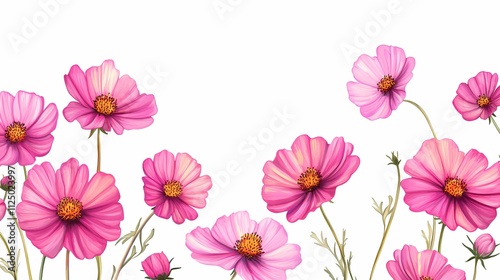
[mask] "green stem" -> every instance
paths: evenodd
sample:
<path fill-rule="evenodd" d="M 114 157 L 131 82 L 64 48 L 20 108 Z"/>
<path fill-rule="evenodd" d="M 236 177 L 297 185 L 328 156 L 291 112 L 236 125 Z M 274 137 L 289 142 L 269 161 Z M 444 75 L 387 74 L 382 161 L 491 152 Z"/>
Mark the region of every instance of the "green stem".
<path fill-rule="evenodd" d="M 438 243 L 438 252 L 441 253 L 441 248 L 443 237 L 445 226 L 443 222 L 442 227 L 440 233 L 440 235 Z"/>
<path fill-rule="evenodd" d="M 494 119 L 493 115 L 492 117 L 491 115 L 490 118 L 491 121 L 494 125 L 497 131 L 500 133 L 500 128 Z"/>
<path fill-rule="evenodd" d="M 43 255 L 40 267 L 39 278 L 39 280 L 42 280 L 43 276 L 44 266 L 46 258 L 46 257 L 47 256 Z"/>
<path fill-rule="evenodd" d="M 344 249 L 339 240 L 336 234 L 334 229 L 326 215 L 322 206 L 321 204 L 320 209 L 322 214 L 328 226 L 332 233 L 339 248 L 341 256 L 341 259 L 343 263 L 344 268 L 343 275 L 344 280 L 347 280 L 347 270 L 348 272 Z"/>
<path fill-rule="evenodd" d="M 26 166 L 23 166 L 23 168 L 25 180 L 27 180 L 28 176 Z"/>
<path fill-rule="evenodd" d="M 236 279 L 235 278 L 237 274 L 235 270 L 233 270 L 232 274 L 231 272 L 232 278 L 231 276 L 230 280 Z"/>
<path fill-rule="evenodd" d="M 24 252 L 25 252 L 25 259 L 27 267 L 28 275 L 29 279 L 32 280 L 32 275 L 31 271 L 30 264 L 27 247 L 26 248 L 26 243 L 25 238 L 23 232 L 19 226 L 19 225 L 18 221 L 16 217 L 12 217 L 15 221 L 16 227 L 17 227 L 20 234 Z"/>
<path fill-rule="evenodd" d="M 396 192 L 394 206 L 386 228 L 385 229 L 381 242 L 380 246 L 377 252 L 372 268 L 369 279 L 372 280 L 376 265 L 380 256 L 384 245 L 395 214 L 399 198 L 400 191 L 401 187 L 401 174 L 400 170 L 399 165 L 396 165 L 398 177 L 397 189 Z"/>
<path fill-rule="evenodd" d="M 69 259 L 70 253 L 69 255 L 69 250 L 66 250 L 66 267 L 65 274 L 66 278 L 64 279 L 69 280 Z"/>
<path fill-rule="evenodd" d="M 474 272 L 473 276 L 473 280 L 477 279 L 476 278 L 477 270 L 478 258 L 475 258 Z"/>
<path fill-rule="evenodd" d="M 421 106 L 420 106 L 416 103 L 412 101 L 406 99 L 402 101 L 409 103 L 413 105 L 422 113 L 425 118 L 434 138 L 437 139 L 437 137 L 434 130 L 432 125 L 428 117 L 428 116 Z"/>
<path fill-rule="evenodd" d="M 133 244 L 138 236 L 142 231 L 144 227 L 154 214 L 154 212 L 153 210 L 150 214 L 143 222 L 135 233 L 130 242 L 120 263 L 117 268 L 116 272 L 113 279 L 116 280 L 118 279 L 119 274 L 121 270 L 125 265 L 126 264 L 125 262 L 129 253 L 130 249 L 132 248 Z"/>
<path fill-rule="evenodd" d="M 432 228 L 433 236 L 431 238 L 430 246 L 429 250 L 432 250 L 434 248 L 435 240 L 436 225 L 436 218 L 434 217 L 432 218 L 433 222 L 433 226 Z"/>
<path fill-rule="evenodd" d="M 101 168 L 101 153 L 100 136 L 100 129 L 97 129 L 97 172 L 100 172 Z"/>
<path fill-rule="evenodd" d="M 96 256 L 97 267 L 98 271 L 97 280 L 100 280 L 101 279 L 102 269 L 102 261 L 101 256 Z"/>

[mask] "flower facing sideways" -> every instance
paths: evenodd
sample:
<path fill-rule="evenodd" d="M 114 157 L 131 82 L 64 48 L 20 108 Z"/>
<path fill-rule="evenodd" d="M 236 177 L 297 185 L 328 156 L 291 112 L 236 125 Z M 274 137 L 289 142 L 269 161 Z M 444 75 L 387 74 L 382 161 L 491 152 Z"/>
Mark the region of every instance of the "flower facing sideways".
<path fill-rule="evenodd" d="M 169 277 L 171 272 L 170 262 L 165 254 L 162 252 L 160 253 L 154 253 L 147 257 L 141 264 L 143 269 L 146 274 L 148 279 L 159 280 L 163 280 L 172 279 L 174 278 Z M 178 269 L 174 268 L 172 269 Z"/>
<path fill-rule="evenodd" d="M 352 81 L 347 83 L 347 87 L 350 101 L 360 108 L 361 114 L 365 117 L 371 120 L 389 117 L 394 109 L 395 111 L 407 95 L 405 89 L 407 84 L 413 76 L 412 72 L 415 66 L 415 59 L 412 57 L 406 57 L 404 50 L 394 46 L 380 45 L 376 51 L 378 56 L 372 57 L 365 54 L 361 55 L 354 64 L 352 71 L 356 82 Z"/>
<path fill-rule="evenodd" d="M 45 162 L 40 165 L 36 165 L 28 172 L 28 178 L 24 184 L 20 202 L 16 209 L 20 228 L 24 230 L 34 246 L 40 249 L 42 254 L 50 258 L 55 258 L 63 247 L 70 251 L 77 259 L 90 259 L 102 254 L 108 242 L 119 238 L 121 232 L 120 223 L 124 218 L 123 208 L 119 202 L 120 195 L 112 175 L 101 172 L 96 173 L 89 181 L 89 171 L 86 165 L 80 165 L 76 159 L 72 158 L 61 165 L 60 169 L 55 172 L 50 162 Z"/>
<path fill-rule="evenodd" d="M 453 100 L 453 104 L 456 109 L 462 116 L 465 120 L 470 121 L 480 118 L 484 120 L 490 118 L 500 104 L 500 87 L 497 87 L 498 79 L 498 75 L 487 72 L 481 71 L 476 76 L 469 79 L 467 83 L 461 83 L 456 91 L 457 95 Z"/>
<path fill-rule="evenodd" d="M 63 114 L 67 121 L 72 122 L 77 119 L 83 129 L 92 130 L 101 128 L 105 131 L 114 130 L 116 134 L 121 135 L 125 129 L 139 129 L 147 127 L 153 123 L 153 117 L 157 112 L 157 108 L 154 96 L 149 94 L 140 94 L 135 81 L 130 76 L 126 75 L 120 77 L 120 72 L 116 69 L 112 60 L 106 60 L 99 66 L 95 66 L 90 68 L 84 73 L 77 64 L 72 66 L 69 73 L 63 77 L 68 91 L 75 100 L 69 103 L 67 107 L 63 109 Z"/>
<path fill-rule="evenodd" d="M 301 263 L 300 248 L 297 244 L 287 244 L 288 237 L 284 227 L 269 217 L 258 223 L 250 219 L 248 212 L 240 211 L 227 216 L 223 216 L 218 219 L 212 229 L 198 227 L 186 235 L 186 245 L 192 252 L 192 258 L 203 264 L 219 266 L 227 270 L 232 270 L 245 280 L 286 280 L 285 270 L 294 268 Z"/>
<path fill-rule="evenodd" d="M 419 253 L 413 245 L 404 245 L 403 250 L 396 250 L 394 253 L 395 260 L 388 261 L 386 265 L 388 271 L 393 280 L 399 280 L 465 280 L 466 276 L 463 270 L 453 268 L 448 262 L 447 258 L 436 251 L 432 250 L 425 250 Z"/>
<path fill-rule="evenodd" d="M 455 143 L 450 139 L 437 140 L 431 139 L 423 142 L 422 146 L 413 159 L 408 160 L 403 170 L 412 177 L 401 181 L 401 185 L 405 192 L 404 200 L 409 206 L 411 211 L 417 212 L 424 211 L 441 219 L 448 228 L 454 230 L 459 226 L 470 232 L 487 228 L 497 215 L 497 209 L 500 205 L 500 161 L 488 168 L 488 161 L 485 155 L 472 148 L 466 155 L 460 151 Z"/>
<path fill-rule="evenodd" d="M 52 103 L 44 108 L 44 98 L 34 93 L 20 91 L 14 96 L 7 92 L 3 91 L 0 94 L 0 165 L 13 165 L 17 163 L 23 166 L 30 165 L 35 162 L 36 157 L 47 155 L 51 148 L 54 138 L 51 133 L 56 129 L 58 113 L 56 105 Z"/>
<path fill-rule="evenodd" d="M 187 153 L 179 153 L 176 157 L 166 149 L 154 155 L 153 159 L 149 158 L 143 161 L 143 168 L 145 175 L 142 179 L 144 184 L 145 202 L 150 206 L 154 207 L 154 213 L 158 216 L 167 219 L 171 217 L 175 223 L 179 224 L 183 223 L 186 219 L 193 220 L 197 218 L 198 214 L 194 208 L 205 208 L 208 191 L 212 186 L 211 178 L 207 175 L 200 176 L 201 170 L 201 165 Z"/>
<path fill-rule="evenodd" d="M 300 135 L 294 142 L 290 150 L 283 149 L 278 151 L 274 160 L 266 162 L 263 169 L 265 174 L 263 179 L 262 196 L 267 205 L 268 210 L 275 213 L 287 211 L 287 220 L 291 222 L 306 218 L 309 213 L 316 210 L 325 202 L 332 200 L 335 194 L 337 187 L 347 182 L 351 176 L 357 169 L 360 162 L 359 157 L 352 155 L 354 145 L 344 142 L 343 137 L 335 137 L 330 145 L 321 137 L 311 138 L 307 135 Z"/>

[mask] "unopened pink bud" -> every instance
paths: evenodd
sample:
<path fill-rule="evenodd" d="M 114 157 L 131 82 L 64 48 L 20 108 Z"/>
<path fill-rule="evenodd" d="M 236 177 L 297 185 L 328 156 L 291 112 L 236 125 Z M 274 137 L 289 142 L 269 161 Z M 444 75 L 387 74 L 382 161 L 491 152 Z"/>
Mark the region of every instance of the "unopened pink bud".
<path fill-rule="evenodd" d="M 475 240 L 473 248 L 477 253 L 480 256 L 488 256 L 492 254 L 496 246 L 495 241 L 491 235 L 489 234 L 482 234 Z"/>

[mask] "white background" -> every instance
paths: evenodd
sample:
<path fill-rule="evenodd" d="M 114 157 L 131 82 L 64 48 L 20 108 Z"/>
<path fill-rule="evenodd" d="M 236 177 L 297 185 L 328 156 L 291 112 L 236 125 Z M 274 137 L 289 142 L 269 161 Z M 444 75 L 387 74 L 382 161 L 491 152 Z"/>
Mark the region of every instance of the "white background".
<path fill-rule="evenodd" d="M 398 150 L 403 164 L 416 153 L 423 140 L 433 137 L 421 114 L 408 103 L 404 103 L 386 120 L 370 121 L 362 117 L 357 107 L 348 100 L 346 83 L 353 79 L 351 71 L 353 63 L 362 52 L 374 56 L 377 45 L 384 44 L 399 46 L 416 59 L 414 75 L 407 87 L 407 98 L 420 104 L 429 114 L 439 138 L 453 138 L 463 152 L 475 148 L 486 154 L 491 163 L 498 160 L 500 136 L 486 121 L 465 122 L 451 105 L 458 85 L 483 70 L 493 72 L 500 71 L 498 40 L 498 7 L 491 1 L 427 1 L 407 0 L 321 1 L 256 1 L 234 0 L 182 1 L 4 1 L 0 2 L 0 90 L 15 92 L 25 90 L 44 96 L 47 103 L 56 102 L 60 114 L 51 153 L 35 162 L 49 161 L 57 168 L 71 156 L 95 170 L 96 164 L 95 137 L 87 141 L 88 131 L 82 131 L 77 122 L 67 123 L 61 111 L 72 99 L 66 90 L 63 77 L 77 63 L 83 70 L 100 64 L 106 59 L 113 59 L 117 68 L 135 79 L 143 92 L 155 94 L 158 110 L 154 124 L 143 130 L 126 131 L 122 136 L 111 134 L 103 138 L 102 170 L 115 176 L 125 210 L 122 233 L 130 232 L 140 217 L 145 217 L 152 211 L 144 202 L 142 161 L 164 149 L 174 152 L 188 152 L 202 164 L 202 173 L 211 175 L 214 183 L 206 208 L 199 210 L 199 219 L 179 225 L 155 216 L 146 227 L 146 235 L 153 226 L 156 233 L 147 252 L 130 262 L 119 279 L 145 279 L 140 262 L 151 253 L 163 251 L 174 260 L 172 265 L 183 267 L 171 275 L 176 279 L 229 279 L 229 272 L 219 267 L 202 265 L 190 258 L 190 252 L 185 246 L 185 235 L 197 226 L 212 227 L 218 217 L 246 209 L 255 220 L 271 217 L 284 224 L 289 234 L 289 242 L 301 244 L 303 264 L 287 274 L 289 279 L 329 279 L 322 269 L 327 266 L 339 277 L 333 258 L 313 243 L 309 233 L 322 231 L 333 241 L 319 211 L 311 213 L 305 221 L 287 223 L 284 213 L 270 213 L 261 197 L 263 163 L 273 159 L 277 150 L 290 147 L 294 139 L 301 134 L 325 137 L 329 142 L 337 135 L 354 144 L 354 153 L 361 158 L 361 165 L 349 182 L 339 187 L 333 203 L 324 206 L 337 232 L 347 228 L 348 241 L 347 250 L 354 252 L 352 271 L 359 280 L 368 278 L 382 232 L 380 217 L 371 207 L 371 196 L 380 201 L 395 193 L 395 169 L 384 156 Z M 374 279 L 388 279 L 385 264 L 405 244 L 413 244 L 421 251 L 426 247 L 421 233 L 430 217 L 424 213 L 411 213 L 402 197 Z M 500 241 L 500 222 L 496 219 L 487 230 L 468 233 L 460 229 L 453 232 L 446 229 L 442 251 L 453 266 L 463 268 L 472 279 L 473 262 L 465 263 L 470 253 L 460 244 L 467 242 L 466 233 L 474 240 L 481 232 L 488 232 Z M 95 260 L 79 261 L 71 256 L 71 279 L 89 279 L 96 275 Z M 112 264 L 117 265 L 126 247 L 110 242 L 103 256 L 104 279 L 110 279 Z M 47 259 L 44 279 L 64 279 L 64 251 L 54 259 Z M 499 258 L 486 261 L 487 271 L 480 269 L 477 279 L 492 279 L 500 274 Z M 38 250 L 29 242 L 32 271 L 37 279 L 41 256 Z M 20 279 L 27 279 L 25 260 L 21 258 Z M 0 231 L 7 234 L 6 225 Z"/>

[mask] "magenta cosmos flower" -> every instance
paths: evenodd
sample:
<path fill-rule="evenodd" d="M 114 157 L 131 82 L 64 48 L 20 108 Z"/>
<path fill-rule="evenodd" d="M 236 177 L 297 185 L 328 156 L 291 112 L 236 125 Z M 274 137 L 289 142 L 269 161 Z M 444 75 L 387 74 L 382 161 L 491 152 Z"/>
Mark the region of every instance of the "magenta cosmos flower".
<path fill-rule="evenodd" d="M 162 252 L 160 253 L 156 253 L 152 254 L 145 259 L 141 264 L 145 273 L 146 273 L 149 279 L 159 280 L 174 279 L 169 277 L 171 271 L 170 267 L 170 263 L 166 255 Z"/>
<path fill-rule="evenodd" d="M 496 110 L 500 103 L 500 87 L 497 87 L 498 79 L 498 75 L 487 72 L 481 71 L 476 76 L 469 79 L 467 83 L 461 83 L 456 91 L 457 95 L 453 100 L 453 104 L 456 109 L 462 116 L 465 120 L 470 121 L 480 118 L 484 120 L 489 118 Z"/>
<path fill-rule="evenodd" d="M 273 279 L 275 280 L 286 279 L 285 270 L 294 268 L 301 263 L 300 248 L 297 244 L 287 244 L 288 238 L 286 231 L 282 225 L 270 218 L 266 218 L 258 223 L 250 219 L 248 212 L 241 211 L 228 216 L 223 216 L 218 219 L 212 229 L 198 227 L 186 235 L 186 245 L 192 252 L 192 258 L 203 264 L 219 266 L 227 270 L 234 270 L 242 279 L 255 280 Z"/>
<path fill-rule="evenodd" d="M 180 224 L 186 220 L 184 219 L 193 220 L 197 218 L 198 214 L 194 208 L 202 208 L 206 206 L 206 199 L 208 195 L 208 190 L 213 186 L 210 178 L 207 174 L 200 177 L 201 169 L 201 165 L 187 153 L 178 153 L 175 158 L 173 154 L 166 150 L 164 150 L 154 155 L 153 159 L 148 158 L 143 163 L 143 168 L 145 175 L 142 179 L 144 184 L 145 202 L 150 206 L 154 207 L 154 213 L 158 216 L 167 219 L 171 217 L 175 223 Z"/>
<path fill-rule="evenodd" d="M 157 108 L 154 96 L 147 94 L 140 94 L 135 81 L 130 76 L 126 75 L 120 77 L 120 72 L 116 69 L 112 60 L 106 60 L 99 66 L 90 67 L 84 74 L 78 65 L 72 66 L 68 75 L 64 76 L 67 89 L 70 94 L 76 101 L 70 102 L 63 112 L 66 119 L 70 122 L 77 120 L 83 129 L 91 130 L 101 128 L 105 131 L 114 130 L 116 134 L 121 135 L 125 129 L 139 129 L 147 127 L 153 123 L 153 117 L 157 112 Z"/>
<path fill-rule="evenodd" d="M 406 57 L 404 50 L 398 47 L 392 46 L 380 45 L 376 51 L 378 56 L 372 57 L 365 54 L 361 55 L 355 63 L 352 69 L 353 75 L 357 82 L 352 81 L 347 83 L 347 87 L 350 101 L 360 108 L 361 114 L 365 117 L 371 120 L 389 117 L 393 111 L 399 106 L 406 96 L 405 87 L 412 77 L 412 72 L 415 66 L 415 61 L 413 57 Z"/>
<path fill-rule="evenodd" d="M 394 253 L 395 260 L 388 261 L 386 267 L 392 279 L 397 280 L 465 280 L 466 276 L 463 270 L 453 268 L 448 262 L 447 258 L 436 251 L 432 250 L 425 250 L 419 253 L 414 246 L 408 245 L 404 245 L 403 250 L 396 250 Z"/>
<path fill-rule="evenodd" d="M 488 168 L 487 158 L 481 153 L 474 149 L 465 154 L 459 150 L 456 144 L 450 139 L 437 140 L 431 139 L 425 141 L 416 155 L 405 164 L 404 171 L 412 177 L 401 181 L 401 185 L 405 192 L 404 200 L 414 212 L 424 211 L 441 219 L 444 224 L 453 231 L 459 226 L 468 231 L 487 228 L 497 215 L 496 210 L 500 205 L 500 163 L 497 162 Z"/>
<path fill-rule="evenodd" d="M 45 156 L 50 151 L 54 138 L 51 134 L 56 127 L 58 114 L 56 105 L 51 103 L 44 109 L 44 98 L 34 93 L 20 91 L 14 96 L 7 92 L 3 91 L 0 94 L 0 102 L 1 106 L 0 115 L 0 165 L 12 165 L 18 163 L 23 166 L 34 164 L 36 157 Z"/>
<path fill-rule="evenodd" d="M 265 174 L 263 180 L 262 196 L 269 210 L 276 213 L 287 211 L 287 220 L 291 222 L 306 218 L 309 213 L 314 211 L 325 202 L 332 200 L 338 187 L 348 181 L 351 176 L 357 169 L 360 162 L 359 157 L 352 155 L 353 145 L 345 142 L 342 137 L 335 137 L 330 145 L 321 137 L 311 138 L 307 135 L 300 135 L 294 142 L 290 150 L 283 149 L 278 151 L 274 160 L 266 162 L 263 169 Z"/>
<path fill-rule="evenodd" d="M 120 195 L 112 175 L 101 172 L 96 173 L 89 181 L 89 171 L 86 165 L 79 166 L 78 160 L 72 158 L 61 165 L 60 169 L 55 172 L 50 162 L 45 162 L 40 165 L 36 165 L 29 171 L 27 180 L 24 184 L 21 201 L 16 210 L 20 226 L 35 246 L 41 250 L 42 254 L 53 259 L 63 247 L 72 252 L 76 258 L 81 259 L 85 258 L 89 259 L 102 254 L 108 241 L 119 239 L 121 231 L 119 224 L 124 218 L 123 208 L 119 202 Z"/>

